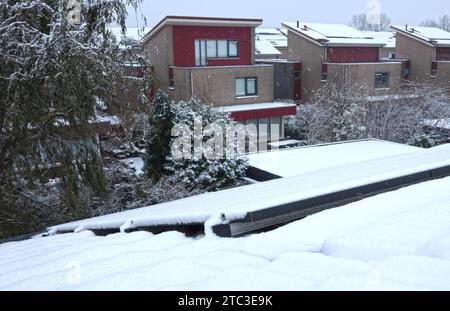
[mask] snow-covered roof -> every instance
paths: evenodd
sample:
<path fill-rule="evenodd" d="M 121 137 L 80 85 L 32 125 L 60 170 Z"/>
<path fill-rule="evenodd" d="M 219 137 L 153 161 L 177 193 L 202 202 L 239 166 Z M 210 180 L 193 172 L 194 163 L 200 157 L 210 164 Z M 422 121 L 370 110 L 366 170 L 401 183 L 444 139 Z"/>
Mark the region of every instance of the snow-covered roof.
<path fill-rule="evenodd" d="M 287 35 L 282 28 L 264 28 L 258 27 L 255 31 L 256 37 L 256 41 L 264 40 L 269 42 L 273 46 L 277 48 L 284 48 L 288 46 L 288 44 L 287 39 L 288 41 Z"/>
<path fill-rule="evenodd" d="M 393 30 L 398 31 L 416 38 L 420 40 L 436 46 L 450 47 L 450 32 L 445 31 L 441 29 L 433 27 L 411 26 L 392 26 Z"/>
<path fill-rule="evenodd" d="M 281 55 L 282 53 L 276 48 L 275 48 L 273 44 L 266 40 L 262 39 L 258 40 L 258 38 L 255 42 L 255 54 L 258 55 Z"/>
<path fill-rule="evenodd" d="M 384 31 L 378 31 L 380 32 L 374 31 L 364 31 L 366 34 L 385 44 L 384 48 L 388 48 L 392 49 L 396 47 L 396 41 L 395 34 L 394 32 Z"/>
<path fill-rule="evenodd" d="M 133 42 L 137 42 L 141 40 L 147 32 L 148 33 L 151 29 L 152 28 L 144 27 L 135 27 L 127 26 L 125 35 L 122 31 L 121 27 L 110 27 L 110 29 L 117 42 L 120 44 L 125 45 L 130 44 L 126 42 L 128 41 Z"/>
<path fill-rule="evenodd" d="M 341 191 L 431 170 L 450 165 L 450 144 L 425 150 L 388 156 L 370 160 L 344 164 L 328 168 L 325 163 L 322 170 L 318 165 L 316 170 L 294 176 L 251 185 L 204 194 L 189 198 L 109 215 L 74 222 L 57 226 L 50 228 L 52 232 L 83 231 L 87 230 L 119 228 L 122 232 L 133 228 L 148 226 L 204 223 L 206 231 L 219 224 L 243 218 L 249 213 L 266 209 Z"/>
<path fill-rule="evenodd" d="M 212 236 L 189 238 L 178 232 L 168 232 L 156 235 L 145 232 L 139 232 L 98 237 L 87 231 L 79 234 L 67 234 L 8 243 L 0 245 L 0 290 L 180 290 L 184 291 L 225 290 L 273 291 L 286 290 L 450 290 L 450 191 L 450 177 L 416 185 L 383 194 L 317 214 L 272 231 L 236 239 L 223 239 Z"/>
<path fill-rule="evenodd" d="M 358 141 L 319 145 L 264 152 L 250 155 L 249 160 L 250 165 L 263 171 L 282 177 L 287 177 L 299 175 L 315 171 L 347 164 L 377 159 L 396 155 L 420 152 L 423 149 L 400 144 L 377 140 L 368 140 L 366 141 Z"/>
<path fill-rule="evenodd" d="M 299 27 L 297 27 L 297 23 L 287 22 L 283 22 L 283 25 L 293 32 L 309 38 L 319 44 L 327 46 L 383 46 L 384 43 L 375 39 L 374 37 L 349 26 L 344 24 L 334 24 L 312 23 L 304 23 L 306 22 L 299 23 Z"/>

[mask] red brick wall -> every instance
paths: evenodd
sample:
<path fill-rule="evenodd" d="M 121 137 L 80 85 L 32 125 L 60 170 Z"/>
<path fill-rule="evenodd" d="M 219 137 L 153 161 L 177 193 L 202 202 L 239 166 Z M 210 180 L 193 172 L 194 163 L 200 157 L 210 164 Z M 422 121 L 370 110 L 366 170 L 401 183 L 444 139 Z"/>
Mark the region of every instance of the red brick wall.
<path fill-rule="evenodd" d="M 327 61 L 330 63 L 349 63 L 372 62 L 379 62 L 379 47 L 329 47 L 327 50 Z"/>
<path fill-rule="evenodd" d="M 263 118 L 268 118 L 282 116 L 294 115 L 298 112 L 297 111 L 296 107 L 292 106 L 294 107 L 268 109 L 258 110 L 247 111 L 233 112 L 231 114 L 231 118 L 237 121 L 251 120 Z"/>
<path fill-rule="evenodd" d="M 235 40 L 239 40 L 239 57 L 230 59 L 212 59 L 208 61 L 208 66 L 252 65 L 251 55 L 252 51 L 251 44 L 251 40 L 254 40 L 251 35 L 251 27 L 229 27 L 207 26 L 173 26 L 173 38 L 174 60 L 174 65 L 181 67 L 190 67 L 195 66 L 195 52 L 194 41 L 197 39 Z"/>
<path fill-rule="evenodd" d="M 440 47 L 436 48 L 436 60 L 439 61 L 450 61 L 450 47 Z"/>

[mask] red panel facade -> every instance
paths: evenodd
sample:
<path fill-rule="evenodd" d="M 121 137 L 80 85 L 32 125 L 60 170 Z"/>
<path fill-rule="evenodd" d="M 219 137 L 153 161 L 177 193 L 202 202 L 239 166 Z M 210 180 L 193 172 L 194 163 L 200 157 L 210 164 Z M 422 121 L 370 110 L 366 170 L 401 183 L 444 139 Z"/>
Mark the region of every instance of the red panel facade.
<path fill-rule="evenodd" d="M 239 40 L 239 54 L 238 58 L 220 59 L 208 59 L 208 66 L 222 66 L 245 65 L 251 65 L 251 42 L 252 38 L 251 33 L 251 27 L 231 27 L 209 26 L 181 26 L 173 25 L 173 32 L 174 65 L 181 67 L 191 67 L 195 66 L 195 50 L 194 41 L 200 39 L 223 40 Z"/>
<path fill-rule="evenodd" d="M 439 61 L 450 61 L 450 47 L 440 47 L 436 48 L 436 60 Z"/>
<path fill-rule="evenodd" d="M 327 47 L 327 61 L 330 63 L 350 63 L 373 62 L 379 62 L 379 47 Z"/>
<path fill-rule="evenodd" d="M 243 111 L 235 112 L 231 112 L 231 118 L 236 121 L 241 121 L 258 119 L 263 118 L 268 118 L 281 116 L 294 115 L 298 112 L 295 106 L 290 107 L 258 110 Z"/>

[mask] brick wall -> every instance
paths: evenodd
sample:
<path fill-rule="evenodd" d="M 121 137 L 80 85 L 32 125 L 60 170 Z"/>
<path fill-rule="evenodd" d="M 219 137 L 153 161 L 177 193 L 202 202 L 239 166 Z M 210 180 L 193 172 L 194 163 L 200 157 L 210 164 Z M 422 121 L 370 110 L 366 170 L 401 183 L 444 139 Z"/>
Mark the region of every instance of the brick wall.
<path fill-rule="evenodd" d="M 405 58 L 411 60 L 410 77 L 410 81 L 420 81 L 429 80 L 431 73 L 431 66 L 434 59 L 434 50 L 435 48 L 405 35 L 400 32 L 397 32 L 396 39 L 396 58 Z"/>
<path fill-rule="evenodd" d="M 155 87 L 158 89 L 167 90 L 169 86 L 169 66 L 173 66 L 173 45 L 172 26 L 167 26 L 162 28 L 158 33 L 154 35 L 152 39 L 145 43 L 143 48 L 149 53 L 154 72 L 155 83 Z"/>
<path fill-rule="evenodd" d="M 175 66 L 174 71 L 175 86 L 172 95 L 175 100 L 180 100 L 188 98 L 193 95 L 216 106 L 257 103 L 262 102 L 272 102 L 274 98 L 273 91 L 273 67 L 270 65 L 256 65 L 252 66 L 218 67 L 184 68 Z M 245 98 L 236 98 L 235 79 L 245 77 L 257 77 L 258 83 L 258 95 Z M 194 91 L 192 95 L 192 87 Z"/>
<path fill-rule="evenodd" d="M 328 83 L 334 83 L 352 88 L 353 91 L 357 92 L 359 88 L 363 88 L 367 90 L 369 96 L 376 96 L 388 94 L 396 94 L 400 88 L 402 79 L 401 78 L 402 64 L 399 62 L 387 62 L 385 63 L 370 63 L 348 64 L 328 64 Z M 381 89 L 375 89 L 375 74 L 382 72 L 390 72 L 390 79 L 389 88 Z"/>

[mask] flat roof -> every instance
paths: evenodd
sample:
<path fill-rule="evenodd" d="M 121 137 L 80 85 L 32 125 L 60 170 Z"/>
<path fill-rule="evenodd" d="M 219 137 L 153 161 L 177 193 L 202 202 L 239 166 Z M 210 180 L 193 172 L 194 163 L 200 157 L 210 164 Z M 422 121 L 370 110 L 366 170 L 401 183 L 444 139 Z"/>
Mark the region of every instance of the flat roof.
<path fill-rule="evenodd" d="M 265 40 L 269 42 L 273 47 L 278 48 L 284 48 L 288 46 L 288 41 L 287 34 L 282 30 L 284 29 L 272 28 L 263 28 L 259 27 L 255 29 L 256 40 Z"/>
<path fill-rule="evenodd" d="M 377 159 L 395 155 L 415 153 L 423 151 L 423 149 L 406 145 L 377 140 L 364 140 L 362 141 L 355 141 L 304 147 L 263 152 L 249 155 L 249 160 L 250 166 L 280 177 L 289 177 L 346 164 Z"/>
<path fill-rule="evenodd" d="M 332 167 L 320 169 L 299 175 L 269 181 L 216 192 L 212 192 L 184 199 L 98 217 L 78 221 L 49 228 L 51 233 L 55 233 L 115 228 L 121 232 L 126 232 L 134 228 L 148 227 L 162 225 L 193 224 L 204 224 L 206 234 L 221 224 L 229 224 L 237 220 L 244 219 L 248 214 L 265 212 L 269 210 L 281 212 L 277 207 L 304 201 L 365 186 L 370 186 L 376 184 L 385 184 L 387 180 L 403 179 L 412 182 L 419 182 L 428 179 L 441 177 L 443 173 L 448 174 L 446 168 L 450 168 L 450 144 L 428 149 L 420 149 L 416 152 L 409 152 L 363 161 L 352 162 Z M 409 179 L 414 173 L 424 177 L 413 179 Z M 352 156 L 347 153 L 340 153 L 344 157 Z M 322 152 L 329 153 L 326 148 Z"/>
<path fill-rule="evenodd" d="M 255 41 L 255 54 L 258 55 L 279 55 L 283 54 L 275 47 L 275 45 L 267 40 L 258 38 Z"/>
<path fill-rule="evenodd" d="M 364 31 L 366 34 L 385 44 L 384 48 L 390 48 L 392 49 L 396 47 L 396 41 L 395 32 L 387 31 Z"/>
<path fill-rule="evenodd" d="M 297 23 L 289 22 L 283 22 L 282 24 L 293 32 L 310 39 L 318 44 L 326 46 L 373 46 L 380 47 L 384 45 L 384 43 L 377 40 L 372 36 L 349 26 L 344 24 L 336 24 L 310 23 L 300 22 L 297 28 Z"/>
<path fill-rule="evenodd" d="M 434 46 L 450 47 L 450 32 L 445 31 L 441 29 L 434 27 L 412 26 L 392 26 L 392 30 L 393 29 L 402 33 L 403 34 Z"/>
<path fill-rule="evenodd" d="M 148 232 L 120 233 L 100 238 L 89 231 L 78 234 L 69 234 L 28 240 L 0 245 L 0 290 L 147 290 L 218 291 L 343 290 L 450 290 L 450 233 L 449 229 L 450 217 L 450 177 L 419 184 L 382 194 L 314 215 L 269 232 L 255 234 L 238 239 L 220 238 L 213 236 L 189 238 L 178 232 L 167 232 L 156 235 Z M 78 281 L 76 271 L 81 272 Z"/>

